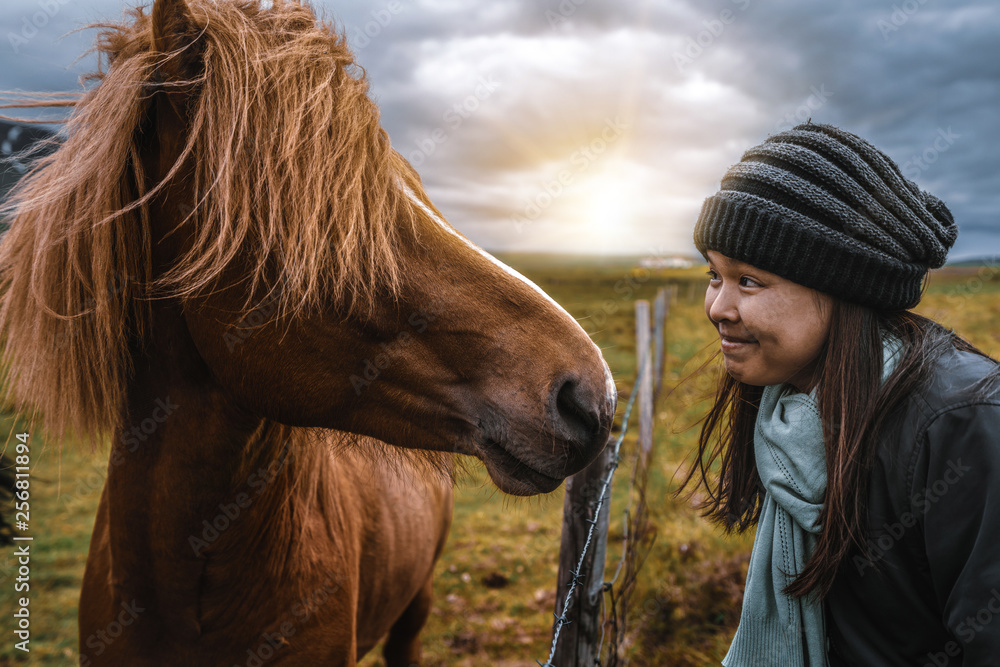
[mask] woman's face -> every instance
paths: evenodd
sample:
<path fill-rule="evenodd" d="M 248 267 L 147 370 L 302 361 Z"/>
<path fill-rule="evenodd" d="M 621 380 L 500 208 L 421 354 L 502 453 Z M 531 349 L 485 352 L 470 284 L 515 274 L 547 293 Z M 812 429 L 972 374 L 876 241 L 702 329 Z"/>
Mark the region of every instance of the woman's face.
<path fill-rule="evenodd" d="M 710 281 L 705 298 L 705 311 L 719 333 L 727 371 L 736 379 L 749 385 L 764 386 L 788 382 L 801 391 L 809 392 L 815 384 L 816 361 L 829 334 L 833 301 L 830 296 L 709 250 Z"/>

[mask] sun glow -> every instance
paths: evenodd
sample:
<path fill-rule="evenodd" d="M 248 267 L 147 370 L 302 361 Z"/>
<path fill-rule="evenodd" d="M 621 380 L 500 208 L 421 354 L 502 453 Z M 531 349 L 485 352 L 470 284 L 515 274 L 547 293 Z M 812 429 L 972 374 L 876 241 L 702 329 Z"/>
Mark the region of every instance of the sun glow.
<path fill-rule="evenodd" d="M 527 208 L 522 209 L 514 219 L 520 231 L 530 230 L 535 248 L 543 248 L 549 253 L 634 254 L 636 243 L 647 246 L 653 238 L 641 231 L 644 218 L 650 215 L 647 198 L 649 175 L 626 160 L 610 158 L 574 173 L 567 168 L 557 172 L 550 171 L 538 180 L 545 184 Z"/>
<path fill-rule="evenodd" d="M 575 227 L 590 240 L 596 242 L 598 247 L 609 249 L 620 244 L 622 235 L 630 233 L 637 214 L 640 195 L 635 183 L 626 177 L 623 170 L 610 166 L 594 174 L 583 183 L 579 195 L 579 202 Z"/>

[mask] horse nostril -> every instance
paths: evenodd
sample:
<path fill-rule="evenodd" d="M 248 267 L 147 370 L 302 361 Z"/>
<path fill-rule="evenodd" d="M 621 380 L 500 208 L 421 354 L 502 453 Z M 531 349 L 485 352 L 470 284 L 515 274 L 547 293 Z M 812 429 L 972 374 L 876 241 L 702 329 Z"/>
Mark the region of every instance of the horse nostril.
<path fill-rule="evenodd" d="M 577 382 L 571 379 L 563 383 L 557 390 L 555 404 L 559 424 L 566 432 L 567 436 L 585 446 L 591 446 L 600 433 L 601 425 L 597 409 L 592 398 L 585 395 L 581 390 Z"/>

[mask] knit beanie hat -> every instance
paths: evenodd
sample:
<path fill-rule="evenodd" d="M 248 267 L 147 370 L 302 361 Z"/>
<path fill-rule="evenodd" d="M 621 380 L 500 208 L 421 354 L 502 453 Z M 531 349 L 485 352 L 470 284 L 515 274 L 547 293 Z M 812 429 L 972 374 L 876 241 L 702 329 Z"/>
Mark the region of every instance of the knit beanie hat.
<path fill-rule="evenodd" d="M 919 302 L 921 283 L 929 268 L 940 268 L 957 236 L 957 228 L 946 204 L 902 176 L 898 167 L 889 157 L 858 136 L 832 126 L 808 123 L 772 136 L 747 152 L 723 177 L 720 191 L 705 201 L 693 235 L 697 249 L 706 257 L 709 249 L 838 298 L 882 310 L 911 308 Z"/>

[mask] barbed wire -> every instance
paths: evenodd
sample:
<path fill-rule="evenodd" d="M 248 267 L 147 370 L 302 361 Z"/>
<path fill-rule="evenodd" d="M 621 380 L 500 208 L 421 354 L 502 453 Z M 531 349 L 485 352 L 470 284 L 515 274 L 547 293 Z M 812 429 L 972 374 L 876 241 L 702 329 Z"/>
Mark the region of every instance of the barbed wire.
<path fill-rule="evenodd" d="M 610 499 L 610 484 L 621 460 L 620 452 L 630 421 L 630 417 L 645 370 L 645 366 L 637 375 L 622 419 L 622 428 L 614 444 L 614 456 L 601 488 L 601 492 L 593 514 L 593 519 L 586 521 L 590 525 L 584 545 L 571 579 L 569 589 L 566 594 L 562 608 L 562 613 L 558 615 L 554 614 L 555 618 L 554 634 L 549 654 L 545 664 L 535 659 L 540 667 L 556 667 L 552 662 L 562 628 L 570 623 L 566 618 L 567 613 L 571 607 L 575 590 L 584 577 L 582 571 L 583 563 L 592 541 L 594 533 L 604 502 Z"/>
<path fill-rule="evenodd" d="M 598 651 L 595 664 L 599 667 L 614 667 L 619 664 L 628 664 L 626 659 L 623 663 L 618 650 L 627 633 L 627 612 L 631 596 L 637 583 L 637 575 L 655 539 L 655 532 L 650 530 L 646 500 L 650 451 L 644 455 L 641 444 L 635 450 L 631 477 L 628 488 L 628 504 L 624 511 L 624 520 L 621 557 L 614 575 L 609 581 L 605 581 L 603 589 L 610 601 L 611 617 L 605 620 L 606 600 L 602 598 L 601 647 L 604 643 L 604 635 L 611 631 L 610 647 L 606 662 L 601 660 L 602 652 Z M 653 413 L 655 414 L 659 392 L 653 390 Z M 617 583 L 621 575 L 622 583 Z"/>

